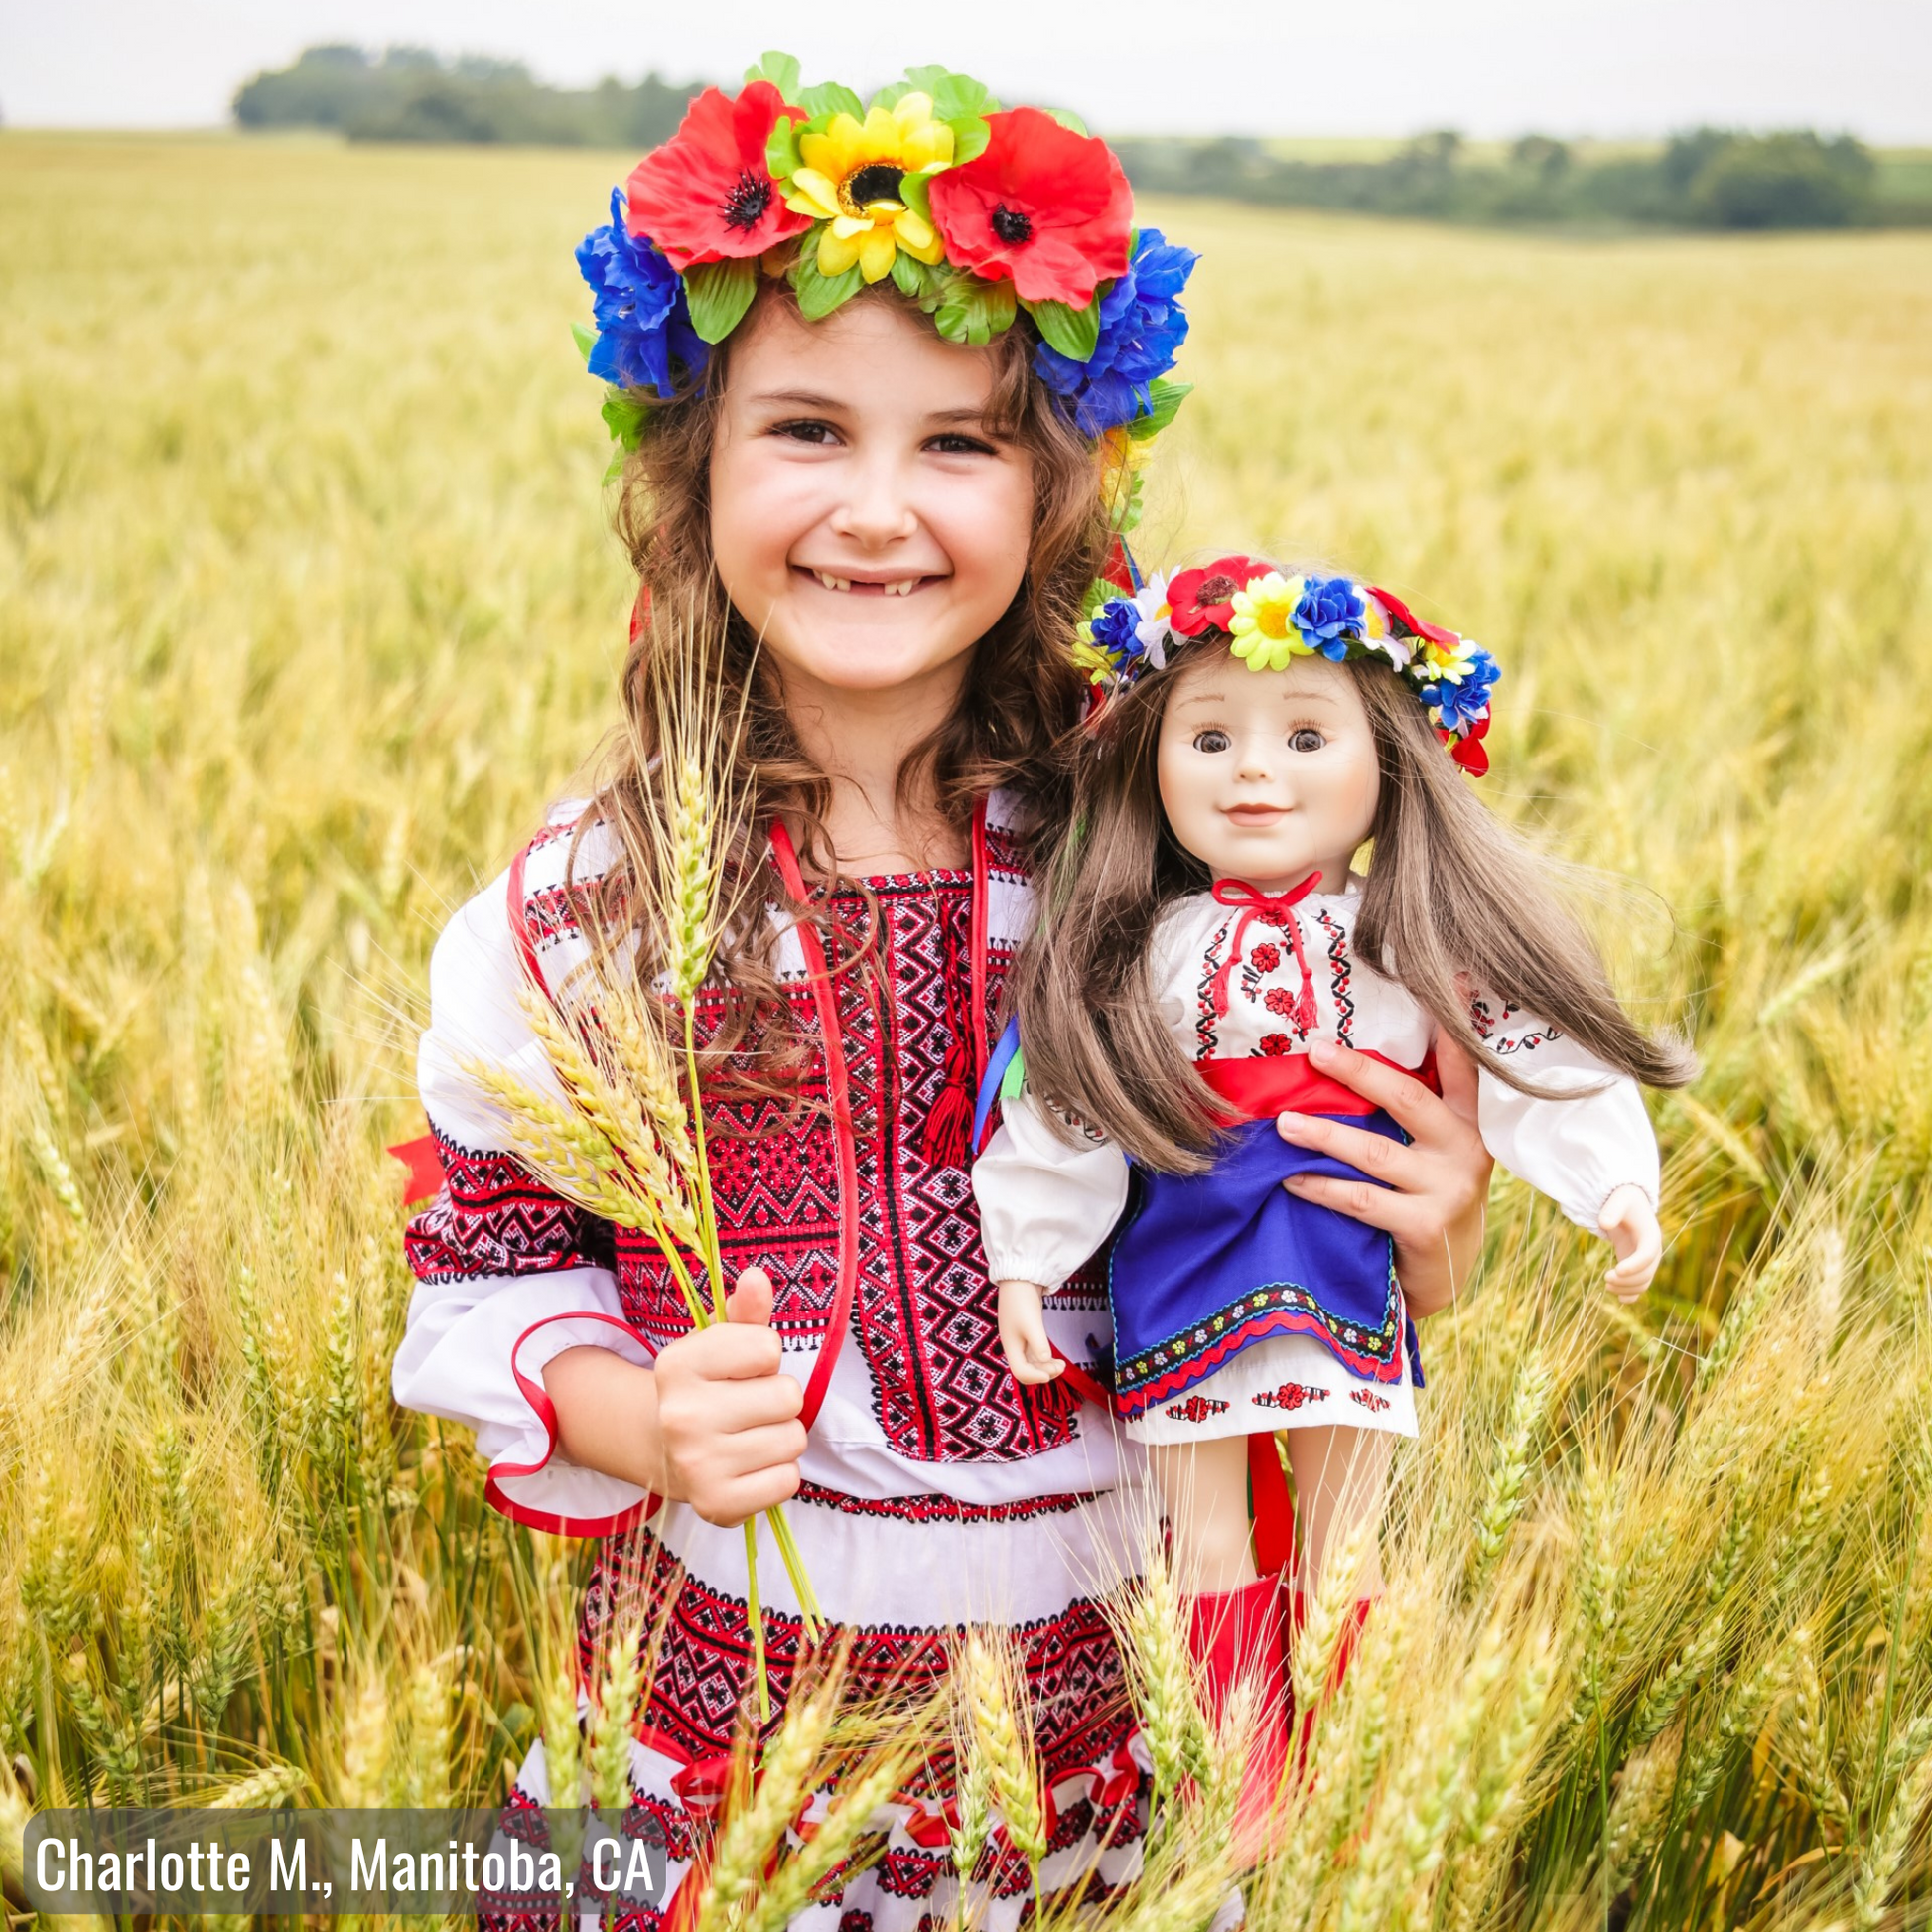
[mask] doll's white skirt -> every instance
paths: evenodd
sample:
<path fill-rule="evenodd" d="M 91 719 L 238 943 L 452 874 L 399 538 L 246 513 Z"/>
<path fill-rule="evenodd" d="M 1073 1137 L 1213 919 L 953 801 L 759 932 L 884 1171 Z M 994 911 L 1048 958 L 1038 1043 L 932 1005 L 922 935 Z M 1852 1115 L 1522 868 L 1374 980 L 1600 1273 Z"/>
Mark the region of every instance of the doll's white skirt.
<path fill-rule="evenodd" d="M 1145 1444 L 1172 1445 L 1303 1427 L 1347 1426 L 1415 1437 L 1419 1426 L 1407 1350 L 1399 1350 L 1403 1373 L 1399 1382 L 1372 1382 L 1352 1374 L 1319 1339 L 1294 1332 L 1256 1342 L 1182 1395 L 1122 1424 L 1127 1437 Z"/>

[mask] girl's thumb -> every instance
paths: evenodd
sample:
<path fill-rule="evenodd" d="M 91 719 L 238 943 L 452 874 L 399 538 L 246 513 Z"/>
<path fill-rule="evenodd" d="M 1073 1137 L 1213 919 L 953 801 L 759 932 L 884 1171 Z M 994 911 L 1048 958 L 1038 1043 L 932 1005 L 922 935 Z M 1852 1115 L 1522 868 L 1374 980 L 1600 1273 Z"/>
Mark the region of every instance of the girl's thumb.
<path fill-rule="evenodd" d="M 728 1295 L 726 1306 L 727 1320 L 732 1323 L 763 1326 L 769 1324 L 774 1299 L 773 1287 L 767 1275 L 757 1267 L 745 1270 L 740 1276 L 736 1289 Z"/>

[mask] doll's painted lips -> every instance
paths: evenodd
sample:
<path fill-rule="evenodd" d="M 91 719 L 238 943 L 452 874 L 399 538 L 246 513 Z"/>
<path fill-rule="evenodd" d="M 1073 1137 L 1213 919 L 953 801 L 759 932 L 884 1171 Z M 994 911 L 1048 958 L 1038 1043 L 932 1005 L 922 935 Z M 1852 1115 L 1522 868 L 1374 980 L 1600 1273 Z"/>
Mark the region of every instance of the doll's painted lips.
<path fill-rule="evenodd" d="M 1271 827 L 1288 815 L 1287 808 L 1261 805 L 1243 805 L 1223 809 L 1223 815 L 1236 826 L 1258 828 Z"/>

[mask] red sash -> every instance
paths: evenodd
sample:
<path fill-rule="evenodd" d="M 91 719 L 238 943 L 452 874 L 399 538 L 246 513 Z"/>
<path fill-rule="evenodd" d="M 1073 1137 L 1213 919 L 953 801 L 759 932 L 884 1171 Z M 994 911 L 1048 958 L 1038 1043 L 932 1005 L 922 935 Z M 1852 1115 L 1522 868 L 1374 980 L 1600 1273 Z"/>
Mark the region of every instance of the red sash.
<path fill-rule="evenodd" d="M 1375 1103 L 1331 1076 L 1318 1071 L 1305 1052 L 1278 1056 L 1204 1059 L 1194 1064 L 1203 1081 L 1230 1109 L 1225 1125 L 1270 1117 L 1287 1112 L 1362 1117 L 1379 1111 Z M 1419 1068 L 1403 1067 L 1379 1053 L 1365 1049 L 1349 1049 L 1417 1079 L 1440 1095 L 1441 1087 L 1433 1050 Z"/>

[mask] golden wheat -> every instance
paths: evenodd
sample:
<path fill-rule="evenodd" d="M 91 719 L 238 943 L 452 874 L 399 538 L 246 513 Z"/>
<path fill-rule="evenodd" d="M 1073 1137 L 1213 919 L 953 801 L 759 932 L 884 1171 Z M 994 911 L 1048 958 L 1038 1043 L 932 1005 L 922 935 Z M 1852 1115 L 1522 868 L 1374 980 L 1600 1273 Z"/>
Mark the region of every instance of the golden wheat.
<path fill-rule="evenodd" d="M 1591 901 L 1621 982 L 1648 1017 L 1690 1016 L 1706 1069 L 1693 1093 L 1660 1103 L 1670 1254 L 1645 1304 L 1607 1308 L 1590 1242 L 1499 1179 L 1481 1280 L 1426 1331 L 1425 1437 L 1398 1458 L 1382 1555 L 1390 1589 L 1322 1712 L 1306 1780 L 1248 1896 L 1255 1932 L 1390 1918 L 1449 1925 L 1912 1925 L 1932 1886 L 1923 1768 L 1932 1749 L 1932 920 L 1925 501 L 1932 497 L 1932 246 L 1917 235 L 1569 242 L 1191 206 L 1144 211 L 1202 252 L 1182 372 L 1199 385 L 1148 474 L 1147 558 L 1242 544 L 1346 562 L 1483 639 L 1504 661 L 1489 800 L 1539 839 L 1656 891 Z M 611 725 L 630 585 L 601 519 L 602 427 L 565 327 L 583 306 L 569 251 L 630 157 L 0 135 L 0 236 L 10 292 L 0 405 L 0 1868 L 13 1884 L 29 1806 L 438 1787 L 486 1804 L 539 1733 L 562 1802 L 585 1781 L 571 1631 L 582 1572 L 488 1510 L 464 1434 L 388 1406 L 386 1368 L 409 1297 L 388 1142 L 418 1131 L 408 1068 L 430 943 L 451 908 L 505 862 Z M 1228 1889 L 1175 1752 L 1177 1604 L 1130 1639 L 1141 1683 L 1164 1683 L 1163 1833 L 1144 1878 L 1092 1922 L 1173 1932 L 1204 1927 Z M 670 1061 L 615 1023 L 611 1047 L 672 1164 Z M 767 1932 L 817 1887 L 788 1844 L 735 1909 Z M 560 1102 L 560 1155 L 608 1177 L 614 1149 Z M 891 1765 L 851 1772 L 853 1855 L 867 1834 Z M 1504 1680 L 1468 1714 L 1471 1670 L 1500 1654 Z M 1467 1789 L 1444 1791 L 1461 1737 Z"/>

